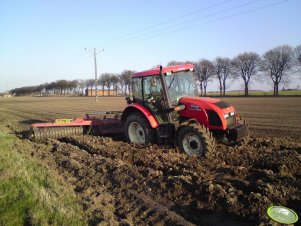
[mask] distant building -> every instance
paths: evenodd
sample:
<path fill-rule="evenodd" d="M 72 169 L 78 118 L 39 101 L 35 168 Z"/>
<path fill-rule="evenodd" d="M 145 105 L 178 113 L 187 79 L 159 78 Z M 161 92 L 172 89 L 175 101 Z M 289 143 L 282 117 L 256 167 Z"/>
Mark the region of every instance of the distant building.
<path fill-rule="evenodd" d="M 116 94 L 115 90 L 104 90 L 104 91 L 101 89 L 97 89 L 97 96 L 116 96 Z M 86 89 L 85 91 L 85 95 L 88 96 L 95 96 L 96 92 L 95 93 L 95 89 Z"/>

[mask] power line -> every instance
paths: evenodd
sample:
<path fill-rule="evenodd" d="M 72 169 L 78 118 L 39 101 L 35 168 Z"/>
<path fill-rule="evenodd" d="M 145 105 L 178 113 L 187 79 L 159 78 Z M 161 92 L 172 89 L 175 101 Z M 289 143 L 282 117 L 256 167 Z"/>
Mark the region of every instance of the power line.
<path fill-rule="evenodd" d="M 171 18 L 157 24 L 145 27 L 133 32 L 128 33 L 120 36 L 103 42 L 104 43 L 110 43 L 114 42 L 108 47 L 113 46 L 114 49 L 117 43 L 117 46 L 120 46 L 120 41 L 123 42 L 131 40 L 131 39 L 139 37 L 139 36 L 134 34 L 140 33 L 146 30 L 150 30 L 154 28 L 159 27 L 164 24 L 168 24 L 169 22 L 173 22 L 182 18 L 184 18 L 195 14 L 204 11 L 211 9 L 216 8 L 225 4 L 227 4 L 232 1 L 235 1 L 233 0 L 225 0 L 218 3 L 211 5 L 210 6 L 186 13 L 186 14 Z M 48 68 L 53 67 L 57 67 L 61 65 L 64 65 L 65 62 L 70 61 L 70 57 L 66 57 L 61 61 L 50 66 L 48 66 Z M 83 55 L 83 52 L 73 57 L 71 58 L 73 59 L 77 59 Z M 133 36 L 133 37 L 125 39 L 125 37 L 130 37 L 128 36 Z M 145 34 L 144 35 L 144 36 L 148 34 L 149 33 Z M 159 31 L 155 31 L 153 32 L 157 32 Z M 97 46 L 99 45 L 95 45 L 93 46 Z M 104 46 L 103 43 L 102 46 Z M 260 0 L 255 0 L 258 1 Z"/>
<path fill-rule="evenodd" d="M 132 44 L 133 42 L 137 43 L 142 41 L 151 39 L 165 35 L 191 29 L 197 27 L 211 23 L 220 21 L 225 20 L 229 18 L 246 14 L 263 9 L 275 6 L 275 5 L 279 5 L 286 2 L 290 1 L 292 0 L 284 0 L 274 3 L 268 4 L 258 7 L 243 11 L 241 11 L 241 12 L 221 17 L 207 21 L 189 26 L 183 27 L 179 29 L 173 30 L 172 31 L 160 32 L 162 29 L 159 30 L 152 33 L 152 35 L 151 35 L 146 38 L 138 39 L 133 39 L 129 41 L 131 42 L 126 42 L 122 44 L 118 44 L 107 47 L 107 49 L 111 49 Z M 156 35 L 153 34 L 156 33 L 160 33 Z"/>
<path fill-rule="evenodd" d="M 185 24 L 190 23 L 194 21 L 198 21 L 201 19 L 203 19 L 220 14 L 226 12 L 231 11 L 235 9 L 241 8 L 260 1 L 264 1 L 262 0 L 252 0 L 254 1 L 249 1 L 249 2 L 237 5 L 236 6 L 221 10 L 215 12 L 202 16 L 197 17 L 192 19 L 187 20 L 180 23 L 175 24 L 163 27 L 159 29 L 158 30 L 145 32 L 141 35 L 135 35 L 135 36 L 131 38 L 127 38 L 121 41 L 123 42 L 133 39 L 137 37 L 145 36 L 150 34 L 152 35 L 155 33 L 160 33 L 161 31 L 165 31 L 166 33 L 166 30 L 171 28 L 178 27 Z M 106 46 L 106 48 L 109 48 L 115 45 L 108 45 L 110 46 Z M 120 43 L 117 44 L 120 45 Z"/>
<path fill-rule="evenodd" d="M 263 0 L 256 0 L 252 1 L 242 4 L 241 4 L 225 9 L 192 19 L 187 20 L 183 22 L 158 29 L 154 31 L 149 32 L 145 32 L 141 36 L 135 35 L 134 37 L 121 40 L 118 43 L 106 46 L 106 49 L 111 49 L 129 45 L 146 40 L 148 40 L 170 34 L 186 30 L 193 29 L 193 28 L 220 21 L 225 20 L 229 18 L 246 14 L 263 9 L 275 6 L 292 0 L 284 0 L 269 4 L 265 4 L 265 5 L 246 10 L 236 13 L 229 15 L 223 16 L 200 23 L 194 24 L 176 29 L 171 30 L 167 31 L 165 30 L 171 28 L 180 26 L 190 22 L 197 21 L 201 19 L 207 18 L 211 16 L 218 15 L 222 13 L 227 12 L 231 10 L 243 7 Z M 137 33 L 141 33 L 142 31 L 149 30 L 155 27 L 159 27 L 160 25 L 167 24 L 174 19 L 188 17 L 190 14 L 185 14 L 180 16 L 170 19 L 149 27 L 146 27 L 135 32 L 129 33 L 126 36 L 132 35 Z M 224 1 L 208 7 L 203 9 L 200 9 L 190 13 L 195 14 L 198 12 L 217 7 L 222 5 L 228 2 L 233 0 Z M 106 42 L 111 42 L 114 40 L 120 39 L 125 36 L 120 36 L 120 37 L 109 40 Z M 147 35 L 149 35 L 145 38 L 142 38 Z M 81 52 L 80 56 L 84 54 Z M 63 64 L 60 61 L 59 64 Z M 65 58 L 68 59 L 70 58 Z"/>
<path fill-rule="evenodd" d="M 193 15 L 202 11 L 205 11 L 209 9 L 215 8 L 230 2 L 235 0 L 226 0 L 219 3 L 214 4 L 210 6 L 186 13 L 186 14 L 171 18 L 153 25 L 148 26 L 137 30 L 132 32 L 127 33 L 111 39 L 105 41 L 101 43 L 102 47 L 105 43 L 109 43 L 120 39 L 124 39 L 124 37 L 126 37 L 130 36 L 134 34 L 143 32 L 143 31 L 152 29 L 156 27 L 158 27 L 164 24 L 166 24 L 170 22 L 174 22 L 176 20 Z"/>
<path fill-rule="evenodd" d="M 45 67 L 50 68 L 55 68 L 53 67 L 57 68 L 60 67 L 60 66 L 65 64 L 67 62 L 73 61 L 78 59 L 84 55 L 84 51 L 83 51 L 78 54 L 74 55 L 72 53 L 69 55 L 73 55 L 72 57 L 66 57 L 64 58 L 60 61 L 47 66 Z M 78 51 L 75 52 L 74 50 L 74 53 L 77 53 Z"/>

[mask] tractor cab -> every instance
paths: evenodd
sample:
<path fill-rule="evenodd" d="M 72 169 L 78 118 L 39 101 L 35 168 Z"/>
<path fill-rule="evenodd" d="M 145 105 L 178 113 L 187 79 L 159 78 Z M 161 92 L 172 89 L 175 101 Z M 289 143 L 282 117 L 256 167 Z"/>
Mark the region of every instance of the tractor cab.
<path fill-rule="evenodd" d="M 197 96 L 197 91 L 193 74 L 193 65 L 189 64 L 185 65 L 175 66 L 164 67 L 166 68 L 159 67 L 146 71 L 135 74 L 132 79 L 133 103 L 140 104 L 148 109 L 152 113 L 159 124 L 165 124 L 169 122 L 174 122 L 178 120 L 178 115 L 172 110 L 178 105 L 180 98 L 187 96 Z"/>

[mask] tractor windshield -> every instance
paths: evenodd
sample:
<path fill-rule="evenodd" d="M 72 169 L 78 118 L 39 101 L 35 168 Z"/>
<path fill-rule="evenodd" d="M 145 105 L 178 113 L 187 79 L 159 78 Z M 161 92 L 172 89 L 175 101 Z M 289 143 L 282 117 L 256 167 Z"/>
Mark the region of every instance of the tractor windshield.
<path fill-rule="evenodd" d="M 165 77 L 168 92 L 171 104 L 176 104 L 179 100 L 181 97 L 188 96 L 197 96 L 196 84 L 194 78 L 192 71 L 183 71 L 179 72 L 173 73 L 168 73 Z"/>

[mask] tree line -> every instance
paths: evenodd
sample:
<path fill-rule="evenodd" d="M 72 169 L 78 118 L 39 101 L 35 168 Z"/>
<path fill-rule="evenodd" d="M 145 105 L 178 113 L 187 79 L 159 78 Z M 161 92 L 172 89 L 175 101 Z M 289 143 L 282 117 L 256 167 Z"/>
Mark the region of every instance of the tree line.
<path fill-rule="evenodd" d="M 131 77 L 134 71 L 128 70 L 124 70 L 121 74 L 107 73 L 103 73 L 100 78 L 95 81 L 95 79 L 80 80 L 74 80 L 70 81 L 66 80 L 59 80 L 54 82 L 41 84 L 36 86 L 28 86 L 14 89 L 10 90 L 10 93 L 17 96 L 24 96 L 28 95 L 41 96 L 65 96 L 70 95 L 81 96 L 85 95 L 85 91 L 89 89 L 91 90 L 95 89 L 95 84 L 101 88 L 103 95 L 105 90 L 114 90 L 116 94 L 121 95 L 128 95 L 131 91 Z"/>
<path fill-rule="evenodd" d="M 217 57 L 212 61 L 206 59 L 202 59 L 197 62 L 186 61 L 185 63 L 191 63 L 195 65 L 194 70 L 196 80 L 197 79 L 201 96 L 206 96 L 208 83 L 214 79 L 217 79 L 219 83 L 219 87 L 220 97 L 226 94 L 226 83 L 229 78 L 241 78 L 243 82 L 245 96 L 249 96 L 249 87 L 251 79 L 260 77 L 260 80 L 266 80 L 270 79 L 273 83 L 273 94 L 278 97 L 279 93 L 279 83 L 289 81 L 291 75 L 299 69 L 300 73 L 301 63 L 301 44 L 294 48 L 288 45 L 283 45 L 274 48 L 266 52 L 261 56 L 254 52 L 244 52 L 231 59 L 227 57 Z M 167 65 L 175 65 L 183 63 L 183 62 L 172 61 Z"/>
<path fill-rule="evenodd" d="M 197 81 L 201 96 L 206 96 L 208 83 L 215 79 L 219 81 L 219 91 L 221 96 L 226 95 L 227 81 L 230 78 L 241 78 L 243 82 L 245 96 L 249 96 L 249 85 L 252 78 L 259 77 L 265 80 L 270 79 L 273 83 L 274 96 L 279 96 L 279 84 L 284 81 L 288 81 L 292 73 L 297 68 L 301 69 L 301 44 L 294 48 L 288 45 L 283 45 L 274 48 L 266 52 L 261 56 L 254 52 L 245 52 L 238 55 L 232 59 L 227 57 L 217 57 L 212 61 L 206 59 L 202 59 L 196 62 L 186 61 L 185 62 L 173 61 L 169 62 L 168 66 L 186 63 L 190 63 L 194 64 L 194 74 Z M 134 71 L 130 70 L 124 70 L 121 74 L 107 73 L 102 73 L 98 79 L 78 80 L 66 81 L 68 80 L 59 80 L 54 82 L 42 84 L 37 86 L 30 86 L 18 88 L 10 90 L 11 94 L 19 96 L 26 95 L 37 95 L 41 96 L 60 95 L 85 95 L 85 90 L 89 89 L 94 90 L 96 83 L 104 95 L 104 90 L 114 90 L 116 95 L 127 95 L 131 93 L 131 77 Z"/>

